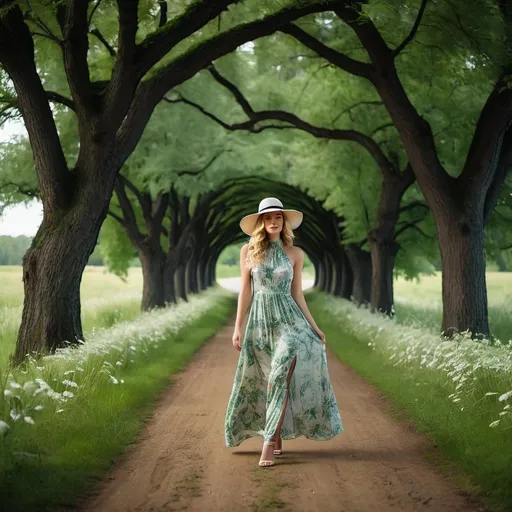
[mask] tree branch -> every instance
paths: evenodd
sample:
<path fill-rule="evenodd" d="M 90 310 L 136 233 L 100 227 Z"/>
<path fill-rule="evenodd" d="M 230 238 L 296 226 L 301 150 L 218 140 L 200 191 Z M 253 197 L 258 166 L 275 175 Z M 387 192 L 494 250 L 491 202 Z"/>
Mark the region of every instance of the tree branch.
<path fill-rule="evenodd" d="M 372 138 L 379 132 L 391 127 L 394 127 L 394 124 L 391 122 L 387 122 L 389 123 L 384 123 L 373 130 L 372 131 L 370 135 Z"/>
<path fill-rule="evenodd" d="M 419 201 L 414 201 L 410 203 L 406 205 L 405 205 L 398 210 L 400 214 L 411 210 L 415 208 L 419 208 L 420 207 L 429 210 L 429 206 L 426 204 Z"/>
<path fill-rule="evenodd" d="M 150 224 L 152 220 L 152 203 L 149 194 L 141 193 L 139 189 L 128 179 L 120 174 L 118 176 L 118 181 L 122 184 L 124 188 L 128 188 L 136 197 L 141 207 L 146 224 Z"/>
<path fill-rule="evenodd" d="M 109 209 L 107 213 L 107 214 L 113 218 L 121 224 L 121 226 L 125 227 L 125 223 L 122 217 L 119 216 L 111 210 Z"/>
<path fill-rule="evenodd" d="M 31 21 L 33 23 L 43 31 L 42 33 L 34 33 L 35 35 L 39 35 L 52 41 L 57 43 L 61 47 L 62 42 L 52 31 L 41 19 L 33 17 L 31 12 L 29 11 L 25 15 L 27 20 Z"/>
<path fill-rule="evenodd" d="M 92 19 L 96 11 L 100 5 L 102 1 L 103 0 L 97 0 L 95 4 L 91 10 L 91 12 L 88 19 L 87 26 L 89 27 L 92 21 Z"/>
<path fill-rule="evenodd" d="M 160 27 L 158 31 L 148 36 L 139 44 L 138 57 L 140 64 L 139 72 L 141 77 L 145 75 L 149 69 L 157 63 L 179 43 L 197 31 L 209 22 L 214 19 L 231 4 L 237 3 L 238 0 L 210 0 L 207 2 L 201 1 L 197 1 L 188 6 L 182 14 Z M 160 2 L 160 7 L 167 2 Z M 162 9 L 161 14 L 160 23 L 162 20 Z"/>
<path fill-rule="evenodd" d="M 76 108 L 74 102 L 69 98 L 54 91 L 46 91 L 46 95 L 48 99 L 49 100 L 55 103 L 58 103 L 63 105 L 76 112 Z"/>
<path fill-rule="evenodd" d="M 332 64 L 354 75 L 369 78 L 373 70 L 372 65 L 358 61 L 327 46 L 294 24 L 290 24 L 280 28 L 280 31 L 293 37 Z"/>
<path fill-rule="evenodd" d="M 91 112 L 93 105 L 92 90 L 91 86 L 87 56 L 89 47 L 88 38 L 88 0 L 69 0 L 66 5 L 62 4 L 57 7 L 57 16 L 63 35 L 63 41 L 62 45 L 64 57 L 64 65 L 68 82 L 73 100 L 79 113 L 83 110 Z"/>
<path fill-rule="evenodd" d="M 140 84 L 136 91 L 132 106 L 123 121 L 122 125 L 118 131 L 116 143 L 119 150 L 119 162 L 122 164 L 135 147 L 140 138 L 152 111 L 168 91 L 187 80 L 216 59 L 232 51 L 245 42 L 273 33 L 285 24 L 298 18 L 310 14 L 330 10 L 343 4 L 350 0 L 331 0 L 326 2 L 299 7 L 286 7 L 277 12 L 262 19 L 238 26 L 204 41 L 173 60 L 162 69 L 156 72 L 152 78 Z M 139 47 L 151 53 L 153 46 L 149 40 Z M 180 17 L 177 22 L 179 27 L 183 21 Z M 155 49 L 156 54 L 162 49 Z M 217 1 L 212 5 L 218 5 Z M 171 21 L 167 25 L 175 22 Z"/>
<path fill-rule="evenodd" d="M 115 190 L 123 216 L 123 225 L 133 243 L 137 246 L 141 244 L 145 236 L 140 231 L 138 227 L 135 212 L 126 192 L 126 182 L 128 181 L 118 174 L 115 184 Z"/>
<path fill-rule="evenodd" d="M 68 169 L 46 93 L 43 87 L 35 65 L 33 40 L 28 27 L 25 23 L 19 6 L 15 5 L 0 15 L 0 62 L 5 68 L 13 82 L 17 95 L 17 102 L 26 127 L 33 152 L 40 190 L 41 198 L 45 207 L 49 210 L 56 208 L 66 208 L 72 196 L 70 189 L 72 177 Z M 1 8 L 6 3 L 0 3 Z"/>
<path fill-rule="evenodd" d="M 344 115 L 348 113 L 350 116 L 350 114 L 353 109 L 362 105 L 373 105 L 384 106 L 384 103 L 381 101 L 361 101 L 352 105 L 345 109 L 341 112 L 332 120 L 332 124 L 333 124 Z"/>
<path fill-rule="evenodd" d="M 177 176 L 190 175 L 196 175 L 200 174 L 204 172 L 226 151 L 222 150 L 210 159 L 202 168 L 196 169 L 187 169 L 180 171 L 176 172 Z"/>
<path fill-rule="evenodd" d="M 136 36 L 138 25 L 138 8 L 139 0 L 117 0 L 119 16 L 118 44 L 116 58 L 110 81 L 105 91 L 105 103 L 108 107 L 103 111 L 103 122 L 117 130 L 127 113 L 133 100 L 137 85 L 141 77 L 137 75 L 135 63 L 137 59 L 136 54 Z"/>
<path fill-rule="evenodd" d="M 395 240 L 403 233 L 408 229 L 412 228 L 416 230 L 425 237 L 431 239 L 435 239 L 435 236 L 432 236 L 427 234 L 417 226 L 417 223 L 424 219 L 420 219 L 418 220 L 413 222 L 407 223 L 398 230 L 397 231 L 395 235 Z"/>
<path fill-rule="evenodd" d="M 484 224 L 487 222 L 499 199 L 501 188 L 505 181 L 507 174 L 512 170 L 512 123 L 508 129 L 503 139 L 501 150 L 494 178 L 487 192 L 484 207 Z"/>
<path fill-rule="evenodd" d="M 238 88 L 231 82 L 224 77 L 212 66 L 210 70 L 215 80 L 229 91 L 240 106 L 249 118 L 251 122 L 255 124 L 264 120 L 276 120 L 285 122 L 318 138 L 322 138 L 334 140 L 344 140 L 356 142 L 364 148 L 372 157 L 377 164 L 384 175 L 395 174 L 396 172 L 393 166 L 380 147 L 372 138 L 367 136 L 361 132 L 354 130 L 350 130 L 332 129 L 315 126 L 303 120 L 294 114 L 279 110 L 274 110 L 255 112 L 249 102 Z"/>
<path fill-rule="evenodd" d="M 116 52 L 115 50 L 108 42 L 97 28 L 92 29 L 94 30 L 90 30 L 90 34 L 94 35 L 103 45 L 107 50 L 111 56 L 115 57 L 116 56 Z"/>
<path fill-rule="evenodd" d="M 169 206 L 169 193 L 163 193 L 165 194 L 159 193 L 154 203 L 153 224 L 158 227 L 159 231 L 162 231 L 163 228 L 162 223 L 166 213 L 167 209 Z"/>
<path fill-rule="evenodd" d="M 160 15 L 159 24 L 159 28 L 160 28 L 166 25 L 168 20 L 168 10 L 167 1 L 165 0 L 159 0 Z"/>
<path fill-rule="evenodd" d="M 494 197 L 496 190 L 492 185 L 495 179 L 505 178 L 498 171 L 501 158 L 501 166 L 509 161 L 508 148 L 503 147 L 505 139 L 510 143 L 510 128 L 512 121 L 512 89 L 507 86 L 507 72 L 503 71 L 502 75 L 497 82 L 484 107 L 481 112 L 463 170 L 457 179 L 466 194 L 465 208 L 474 208 L 474 197 L 482 197 L 481 193 L 484 192 L 484 199 L 490 189 L 494 191 L 491 195 Z M 486 212 L 488 215 L 492 208 L 487 208 Z"/>
<path fill-rule="evenodd" d="M 396 58 L 399 54 L 414 38 L 417 32 L 419 27 L 428 2 L 428 0 L 422 0 L 422 1 L 417 17 L 413 26 L 410 32 L 407 37 L 403 40 L 401 44 L 392 51 L 392 57 Z"/>

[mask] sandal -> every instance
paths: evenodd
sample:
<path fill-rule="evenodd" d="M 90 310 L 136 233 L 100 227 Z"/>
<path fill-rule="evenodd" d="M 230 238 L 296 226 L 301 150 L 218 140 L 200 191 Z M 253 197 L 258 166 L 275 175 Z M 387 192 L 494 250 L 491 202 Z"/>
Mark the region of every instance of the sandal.
<path fill-rule="evenodd" d="M 270 467 L 275 465 L 273 464 L 275 464 L 273 460 L 270 460 L 260 459 L 259 464 L 260 467 Z M 263 446 L 274 446 L 275 444 L 275 442 L 264 442 Z"/>
<path fill-rule="evenodd" d="M 276 441 L 277 446 L 280 446 L 280 448 L 275 448 L 273 451 L 273 455 L 277 455 L 278 456 L 283 454 L 282 445 L 282 440 L 281 436 L 277 442 Z"/>

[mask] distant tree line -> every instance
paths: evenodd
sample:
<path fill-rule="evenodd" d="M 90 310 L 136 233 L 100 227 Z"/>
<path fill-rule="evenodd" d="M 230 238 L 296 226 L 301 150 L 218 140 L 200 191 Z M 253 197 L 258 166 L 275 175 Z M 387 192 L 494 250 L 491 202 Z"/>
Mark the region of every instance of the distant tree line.
<path fill-rule="evenodd" d="M 0 265 L 13 265 L 15 266 L 22 265 L 22 260 L 24 255 L 29 248 L 32 242 L 32 237 L 20 236 L 15 237 L 9 236 L 0 236 Z M 99 252 L 99 246 L 97 246 L 89 258 L 88 265 L 97 266 L 103 266 L 104 264 L 103 260 Z"/>

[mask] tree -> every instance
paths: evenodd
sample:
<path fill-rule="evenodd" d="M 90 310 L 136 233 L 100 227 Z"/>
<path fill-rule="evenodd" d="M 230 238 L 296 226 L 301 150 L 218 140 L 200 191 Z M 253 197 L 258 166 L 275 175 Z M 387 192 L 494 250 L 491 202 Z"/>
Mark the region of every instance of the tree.
<path fill-rule="evenodd" d="M 230 131 L 246 130 L 252 133 L 259 133 L 268 129 L 296 128 L 321 139 L 355 143 L 369 155 L 380 171 L 378 207 L 376 211 L 375 222 L 370 223 L 366 212 L 367 223 L 363 243 L 351 243 L 348 248 L 354 277 L 357 283 L 355 298 L 359 303 L 371 302 L 372 309 L 391 315 L 393 311 L 393 274 L 399 245 L 396 240 L 396 226 L 401 212 L 419 207 L 422 219 L 429 208 L 417 200 L 403 210 L 399 209 L 402 198 L 414 181 L 414 175 L 409 164 L 401 162 L 402 149 L 395 133 L 389 137 L 395 141 L 383 143 L 366 133 L 376 133 L 390 126 L 389 120 L 375 114 L 376 105 L 382 107 L 381 102 L 360 100 L 345 108 L 342 114 L 349 114 L 352 121 L 351 110 L 361 111 L 362 106 L 368 110 L 361 115 L 371 119 L 366 124 L 369 129 L 340 129 L 314 125 L 293 113 L 278 107 L 256 110 L 246 94 L 212 64 L 208 69 L 215 81 L 228 91 L 246 117 L 246 121 L 228 122 L 203 107 L 182 94 L 175 101 L 182 102 L 195 108 Z M 262 83 L 273 83 L 274 103 L 279 103 L 275 98 L 283 88 L 290 94 L 290 78 L 281 80 L 267 71 L 263 79 L 252 76 L 247 81 L 251 68 L 261 73 L 264 65 L 253 55 L 249 65 L 229 66 L 234 70 L 244 69 L 246 73 L 237 72 L 245 77 L 244 88 L 258 98 L 261 94 Z M 335 170 L 330 169 L 330 173 L 356 172 L 361 155 L 360 151 L 350 164 L 346 164 Z M 239 52 L 223 60 L 242 60 L 243 56 Z M 361 250 L 360 246 L 366 243 L 370 246 L 371 255 Z M 315 110 L 312 101 L 307 103 L 308 111 Z M 260 49 L 266 44 L 258 42 L 255 46 Z M 304 177 L 304 172 L 300 169 L 297 174 Z M 409 223 L 406 228 L 415 226 L 418 221 L 413 224 Z M 274 40 L 272 46 L 275 51 Z"/>
<path fill-rule="evenodd" d="M 512 153 L 512 89 L 509 85 L 512 62 L 510 58 L 512 7 L 508 1 L 492 2 L 472 2 L 470 9 L 466 3 L 433 3 L 429 6 L 432 14 L 428 25 L 442 26 L 444 30 L 423 30 L 421 23 L 428 1 L 423 0 L 419 6 L 416 19 L 400 43 L 393 48 L 386 40 L 396 39 L 397 27 L 404 27 L 398 18 L 403 11 L 410 15 L 411 7 L 401 2 L 390 2 L 398 16 L 380 16 L 379 3 L 354 2 L 334 10 L 337 19 L 349 27 L 366 52 L 367 60 L 359 49 L 355 58 L 328 45 L 296 24 L 290 24 L 282 30 L 341 70 L 363 78 L 372 84 L 386 107 L 400 136 L 418 182 L 435 219 L 443 270 L 443 330 L 446 334 L 468 330 L 475 334 L 489 335 L 485 275 L 484 226 L 498 198 L 501 185 L 511 165 Z M 428 46 L 441 48 L 441 52 L 434 52 L 447 70 L 452 69 L 459 75 L 478 77 L 482 70 L 493 83 L 488 89 L 486 101 L 482 107 L 462 169 L 456 177 L 448 173 L 435 143 L 433 127 L 413 104 L 398 72 L 397 63 L 419 34 L 424 34 Z M 482 32 L 495 34 L 495 38 L 482 41 Z M 464 44 L 457 40 L 464 31 Z M 487 52 L 480 47 L 487 42 Z"/>
<path fill-rule="evenodd" d="M 29 135 L 44 209 L 43 223 L 24 259 L 23 275 L 25 298 L 22 319 L 14 361 L 21 362 L 28 352 L 54 349 L 65 341 L 73 343 L 82 338 L 79 286 L 84 267 L 95 246 L 101 225 L 106 216 L 118 171 L 136 146 L 155 107 L 168 91 L 187 80 L 212 61 L 250 40 L 273 32 L 284 24 L 305 15 L 339 6 L 344 2 L 288 4 L 277 11 L 258 2 L 258 12 L 253 14 L 250 7 L 233 0 L 212 0 L 182 5 L 178 13 L 169 20 L 165 2 L 126 0 L 106 3 L 75 0 L 45 4 L 32 9 L 29 3 L 0 0 L 0 62 L 12 81 L 17 96 L 9 102 L 19 108 Z M 59 102 L 76 114 L 79 138 L 75 161 L 66 158 L 49 102 Z M 45 70 L 51 66 L 58 69 L 66 79 L 59 92 L 45 89 Z M 36 60 L 50 46 L 60 51 L 60 59 L 46 63 Z M 250 14 L 255 21 L 239 23 Z M 112 23 L 117 16 L 119 21 L 115 31 Z"/>

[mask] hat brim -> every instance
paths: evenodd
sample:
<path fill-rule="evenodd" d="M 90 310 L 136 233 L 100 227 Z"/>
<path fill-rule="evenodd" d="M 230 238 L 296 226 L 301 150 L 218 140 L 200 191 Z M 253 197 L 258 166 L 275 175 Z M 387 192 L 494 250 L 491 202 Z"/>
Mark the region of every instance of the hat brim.
<path fill-rule="evenodd" d="M 262 212 L 248 215 L 242 218 L 240 222 L 240 227 L 245 234 L 251 236 L 256 226 L 256 223 L 259 216 L 265 213 L 276 211 L 281 211 L 289 222 L 292 230 L 298 228 L 301 224 L 303 220 L 303 213 L 299 211 L 295 210 L 289 210 L 277 208 L 270 208 Z"/>

